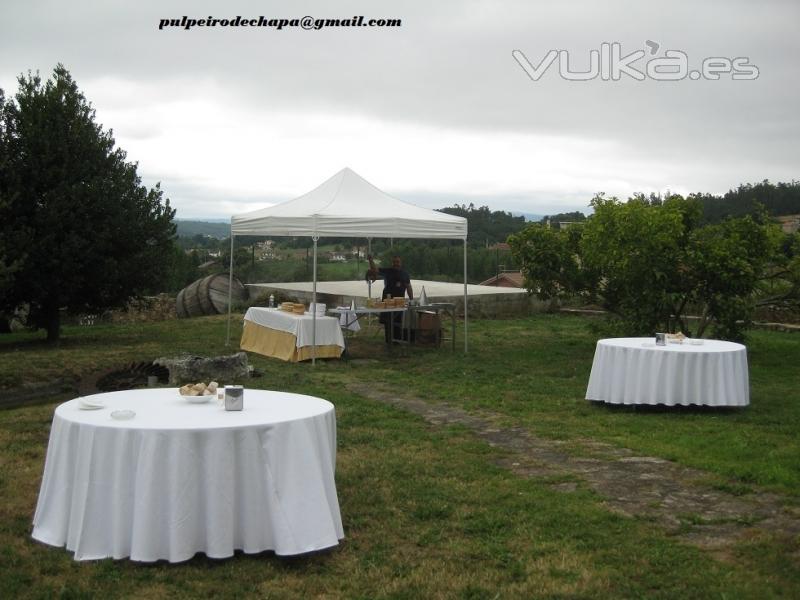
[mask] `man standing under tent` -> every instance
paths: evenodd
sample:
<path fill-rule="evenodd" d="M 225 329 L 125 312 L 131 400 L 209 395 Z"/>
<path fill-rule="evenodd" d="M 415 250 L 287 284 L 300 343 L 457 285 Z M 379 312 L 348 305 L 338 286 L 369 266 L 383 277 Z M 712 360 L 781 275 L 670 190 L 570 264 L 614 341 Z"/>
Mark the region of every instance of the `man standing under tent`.
<path fill-rule="evenodd" d="M 384 288 L 382 294 L 382 300 L 388 297 L 401 298 L 408 294 L 409 299 L 413 301 L 413 291 L 408 273 L 402 269 L 402 259 L 398 256 L 392 257 L 392 267 L 376 268 L 372 255 L 368 255 L 370 274 L 377 277 L 379 274 L 384 280 Z M 392 340 L 401 338 L 401 330 L 402 316 L 399 312 L 395 314 L 381 314 L 380 319 L 385 329 L 385 340 L 388 345 Z M 394 323 L 394 333 L 392 329 L 392 323 Z"/>

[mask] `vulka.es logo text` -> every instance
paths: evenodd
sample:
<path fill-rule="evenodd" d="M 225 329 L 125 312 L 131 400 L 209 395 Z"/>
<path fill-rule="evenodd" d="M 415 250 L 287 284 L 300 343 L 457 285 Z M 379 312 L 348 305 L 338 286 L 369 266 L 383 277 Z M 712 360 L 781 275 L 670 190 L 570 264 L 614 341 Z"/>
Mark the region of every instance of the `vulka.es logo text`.
<path fill-rule="evenodd" d="M 660 48 L 658 43 L 648 40 L 645 44 L 647 51 L 642 49 L 623 55 L 622 46 L 619 42 L 603 42 L 598 49 L 590 50 L 588 64 L 581 62 L 586 70 L 579 70 L 571 60 L 570 53 L 566 50 L 550 50 L 534 65 L 521 50 L 514 50 L 511 55 L 533 82 L 538 82 L 556 63 L 558 75 L 563 79 L 571 81 L 586 81 L 598 79 L 605 81 L 618 81 L 626 76 L 639 81 L 643 81 L 648 78 L 656 81 L 676 81 L 688 78 L 692 80 L 704 79 L 709 80 L 718 80 L 722 77 L 728 77 L 734 80 L 756 80 L 760 73 L 758 67 L 750 63 L 748 57 L 708 57 L 703 59 L 699 68 L 690 70 L 688 54 L 679 50 L 667 50 L 660 56 L 656 56 Z M 648 54 L 650 58 L 639 64 Z"/>

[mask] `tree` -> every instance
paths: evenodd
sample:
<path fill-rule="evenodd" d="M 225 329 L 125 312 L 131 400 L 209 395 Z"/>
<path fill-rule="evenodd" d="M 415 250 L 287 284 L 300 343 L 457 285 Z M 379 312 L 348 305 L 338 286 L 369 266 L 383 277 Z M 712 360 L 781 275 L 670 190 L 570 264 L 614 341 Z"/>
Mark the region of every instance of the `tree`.
<path fill-rule="evenodd" d="M 468 205 L 457 205 L 441 209 L 440 212 L 466 218 L 468 227 L 468 242 L 471 247 L 483 247 L 504 241 L 508 236 L 521 230 L 525 225 L 525 220 L 523 216 L 516 217 L 504 211 L 491 211 L 487 206 L 475 207 L 472 203 Z"/>
<path fill-rule="evenodd" d="M 517 258 L 523 257 L 524 263 L 523 274 L 525 287 L 542 300 L 562 300 L 578 294 L 584 295 L 588 301 L 593 286 L 587 281 L 583 279 L 591 274 L 582 268 L 579 257 L 578 246 L 581 234 L 579 227 L 562 230 L 546 227 L 543 223 L 531 224 L 524 230 L 507 238 Z"/>
<path fill-rule="evenodd" d="M 757 307 L 766 307 L 779 313 L 793 313 L 796 317 L 800 312 L 800 233 L 796 232 L 792 234 L 777 234 L 777 244 L 780 249 L 774 262 L 770 264 L 765 278 L 759 282 L 759 292 L 756 302 Z"/>
<path fill-rule="evenodd" d="M 772 216 L 800 214 L 800 181 L 782 182 L 775 184 L 765 180 L 756 184 L 741 184 L 734 190 L 730 190 L 723 196 L 717 196 L 709 194 L 695 194 L 691 196 L 701 202 L 703 206 L 704 219 L 705 223 L 717 223 L 730 216 L 737 217 L 757 212 L 762 207 Z"/>
<path fill-rule="evenodd" d="M 0 172 L 0 234 L 4 241 L 5 263 L 18 265 L 0 296 L 0 310 L 12 310 L 23 303 L 30 306 L 29 324 L 46 329 L 48 341 L 59 339 L 61 309 L 94 312 L 121 305 L 145 289 L 155 287 L 165 277 L 169 261 L 163 260 L 172 250 L 175 227 L 172 221 L 174 214 L 158 185 L 149 190 L 142 185 L 134 163 L 125 162 L 126 152 L 116 147 L 111 133 L 95 122 L 95 112 L 67 71 L 60 63 L 49 80 L 43 83 L 38 74 L 18 77 L 19 90 L 14 99 L 0 104 L 0 155 L 6 164 Z"/>
<path fill-rule="evenodd" d="M 546 225 L 551 228 L 560 229 L 561 227 L 561 223 L 571 223 L 582 222 L 586 220 L 586 215 L 579 211 L 571 211 L 573 212 L 559 213 L 542 217 L 539 222 Z"/>
<path fill-rule="evenodd" d="M 681 315 L 687 303 L 688 283 L 685 273 L 683 253 L 688 241 L 689 232 L 696 226 L 701 214 L 699 205 L 678 196 L 669 197 L 660 204 L 653 204 L 641 197 L 636 197 L 623 204 L 616 199 L 598 196 L 591 202 L 595 212 L 583 228 L 580 243 L 580 253 L 584 265 L 598 274 L 598 291 L 606 308 L 622 318 L 628 330 L 634 332 L 652 331 L 656 328 L 667 329 L 671 327 L 670 315 Z"/>
<path fill-rule="evenodd" d="M 701 227 L 702 205 L 695 199 L 670 196 L 656 203 L 638 195 L 625 203 L 601 194 L 592 200 L 593 213 L 582 226 L 556 232 L 534 224 L 509 240 L 516 259 L 522 262 L 527 288 L 541 298 L 595 298 L 620 321 L 626 333 L 651 335 L 654 331 L 692 331 L 686 313 L 697 311 L 701 318 L 695 331 L 701 337 L 710 326 L 715 336 L 727 339 L 740 339 L 751 318 L 760 284 L 772 270 L 778 260 L 784 267 L 779 272 L 785 282 L 795 265 L 790 251 L 780 254 L 780 239 L 774 225 L 768 224 L 765 215 L 748 216 Z M 793 291 L 783 284 L 784 297 Z"/>
<path fill-rule="evenodd" d="M 9 240 L 5 235 L 0 238 L 0 298 L 4 297 L 7 293 L 13 273 L 19 268 L 19 262 L 12 262 L 8 245 Z M 0 139 L 0 179 L 8 168 L 7 148 Z M 0 185 L 0 215 L 3 214 L 9 205 L 9 192 Z M 0 88 L 0 112 L 5 102 L 3 90 Z M 2 313 L 0 313 L 0 321 L 2 321 Z M 4 325 L 0 322 L 0 326 Z"/>

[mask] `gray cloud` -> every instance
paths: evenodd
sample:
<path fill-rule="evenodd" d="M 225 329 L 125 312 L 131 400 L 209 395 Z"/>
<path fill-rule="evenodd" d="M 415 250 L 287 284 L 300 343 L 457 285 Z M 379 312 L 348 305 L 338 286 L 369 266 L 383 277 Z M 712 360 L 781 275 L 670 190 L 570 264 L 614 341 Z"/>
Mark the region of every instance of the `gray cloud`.
<path fill-rule="evenodd" d="M 109 3 L 13 2 L 5 7 L 0 30 L 0 86 L 12 92 L 16 73 L 34 68 L 47 74 L 57 61 L 66 64 L 80 84 L 113 77 L 148 90 L 141 98 L 135 92 L 114 100 L 116 108 L 183 97 L 202 97 L 212 87 L 227 91 L 228 104 L 219 110 L 249 114 L 288 110 L 367 116 L 381 121 L 476 132 L 555 135 L 610 142 L 619 149 L 619 173 L 608 173 L 608 179 L 626 179 L 627 162 L 638 157 L 663 172 L 663 179 L 651 182 L 654 189 L 666 183 L 691 190 L 721 192 L 744 181 L 796 179 L 800 155 L 800 80 L 798 76 L 800 4 L 792 1 L 674 2 L 492 2 L 486 1 L 458 2 L 253 2 Z M 559 79 L 553 67 L 539 82 L 532 82 L 510 55 L 517 48 L 536 62 L 550 49 L 567 49 L 578 67 L 588 64 L 588 53 L 604 42 L 620 42 L 627 53 L 642 48 L 646 39 L 687 53 L 693 66 L 709 56 L 748 57 L 761 71 L 756 81 L 570 82 Z M 403 27 L 395 29 L 260 30 L 208 29 L 157 31 L 160 17 L 245 15 L 337 17 L 359 15 L 403 18 Z M 560 202 L 574 206 L 576 190 L 560 189 Z M 538 190 L 520 191 L 508 195 L 522 199 L 549 193 Z M 130 137 L 156 135 L 144 122 Z"/>

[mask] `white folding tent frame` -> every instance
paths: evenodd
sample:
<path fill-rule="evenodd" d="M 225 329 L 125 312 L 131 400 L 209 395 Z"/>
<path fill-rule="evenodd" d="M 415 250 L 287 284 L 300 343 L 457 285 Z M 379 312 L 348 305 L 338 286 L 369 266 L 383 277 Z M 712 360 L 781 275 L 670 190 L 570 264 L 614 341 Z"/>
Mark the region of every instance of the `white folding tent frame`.
<path fill-rule="evenodd" d="M 312 299 L 315 306 L 317 302 L 317 256 L 318 242 L 323 233 L 326 237 L 366 237 L 370 245 L 373 238 L 395 239 L 393 238 L 463 239 L 464 303 L 464 352 L 468 352 L 467 237 L 467 219 L 418 207 L 389 196 L 347 168 L 341 171 L 307 194 L 272 207 L 231 217 L 231 249 L 229 275 L 229 293 L 226 347 L 230 342 L 234 242 L 236 235 L 310 236 L 313 243 L 313 276 Z M 312 310 L 312 365 L 316 360 L 316 310 Z"/>

